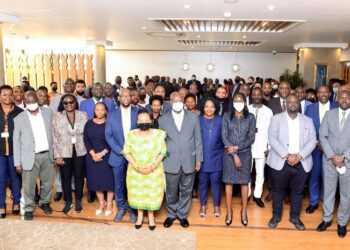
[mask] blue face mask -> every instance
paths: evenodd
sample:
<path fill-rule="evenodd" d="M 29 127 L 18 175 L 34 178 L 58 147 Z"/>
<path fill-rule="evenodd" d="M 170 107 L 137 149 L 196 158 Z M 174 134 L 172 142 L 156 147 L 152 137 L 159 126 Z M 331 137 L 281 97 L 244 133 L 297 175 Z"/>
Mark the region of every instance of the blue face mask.
<path fill-rule="evenodd" d="M 334 93 L 338 93 L 338 87 L 333 87 L 333 91 Z"/>

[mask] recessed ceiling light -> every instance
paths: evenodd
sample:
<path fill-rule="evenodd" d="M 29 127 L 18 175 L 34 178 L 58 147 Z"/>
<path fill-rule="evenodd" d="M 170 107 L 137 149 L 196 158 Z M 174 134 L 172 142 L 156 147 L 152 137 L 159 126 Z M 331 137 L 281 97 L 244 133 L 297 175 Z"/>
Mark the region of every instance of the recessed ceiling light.
<path fill-rule="evenodd" d="M 243 35 L 243 39 L 246 39 L 246 35 Z"/>
<path fill-rule="evenodd" d="M 231 18 L 231 12 L 225 12 L 224 15 L 225 18 L 227 19 Z"/>
<path fill-rule="evenodd" d="M 275 6 L 271 5 L 269 5 L 268 8 L 271 12 L 272 11 L 275 9 Z"/>
<path fill-rule="evenodd" d="M 142 30 L 146 30 L 148 28 L 144 26 L 143 25 Z"/>
<path fill-rule="evenodd" d="M 190 5 L 188 4 L 184 4 L 184 8 L 187 9 L 191 8 L 190 7 Z"/>
<path fill-rule="evenodd" d="M 200 35 L 195 36 L 199 39 L 200 37 Z"/>

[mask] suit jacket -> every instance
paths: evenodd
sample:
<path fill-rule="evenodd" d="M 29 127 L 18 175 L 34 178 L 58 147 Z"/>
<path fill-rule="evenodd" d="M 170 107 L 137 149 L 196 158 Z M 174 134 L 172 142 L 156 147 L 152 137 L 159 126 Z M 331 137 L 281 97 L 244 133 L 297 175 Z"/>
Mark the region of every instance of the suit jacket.
<path fill-rule="evenodd" d="M 281 170 L 284 165 L 286 160 L 285 157 L 288 153 L 289 138 L 288 123 L 288 116 L 287 112 L 283 112 L 272 117 L 269 128 L 269 143 L 271 147 L 267 160 L 267 164 L 272 168 L 276 170 Z M 316 145 L 316 135 L 314 126 L 312 120 L 304 115 L 298 113 L 300 125 L 299 130 L 299 153 L 302 158 L 301 162 L 304 169 L 307 173 L 311 171 L 312 165 L 312 158 L 311 154 L 314 149 Z"/>
<path fill-rule="evenodd" d="M 181 131 L 178 131 L 172 113 L 172 111 L 167 113 L 160 117 L 159 122 L 159 128 L 165 131 L 167 135 L 166 141 L 167 145 L 167 155 L 164 161 L 165 171 L 166 173 L 177 174 L 180 170 L 181 167 L 185 174 L 193 173 L 195 170 L 195 162 L 203 162 L 203 148 L 202 141 L 200 124 L 198 116 L 184 109 L 184 117 L 181 129 Z"/>
<path fill-rule="evenodd" d="M 119 109 L 115 109 L 108 114 L 106 122 L 105 135 L 106 140 L 109 145 L 111 149 L 109 160 L 109 164 L 113 167 L 118 167 L 125 163 L 125 159 L 121 152 L 123 151 L 125 138 L 124 137 L 122 122 L 121 108 L 117 108 Z M 136 129 L 137 127 L 137 123 L 138 109 L 134 107 L 131 107 L 131 130 Z"/>
<path fill-rule="evenodd" d="M 90 119 L 94 118 L 95 104 L 94 98 L 89 98 L 89 99 L 82 101 L 80 105 L 80 110 L 87 113 L 88 117 L 88 119 Z M 114 108 L 114 104 L 112 100 L 104 98 L 103 97 L 103 101 L 106 105 L 109 112 L 110 111 Z"/>
<path fill-rule="evenodd" d="M 304 99 L 304 103 L 303 108 L 301 105 L 301 111 L 303 111 L 302 114 L 305 114 L 307 107 L 313 104 L 312 102 L 305 100 Z M 299 103 L 302 105 L 302 102 Z"/>
<path fill-rule="evenodd" d="M 237 84 L 229 85 L 228 91 L 229 95 L 228 95 L 230 98 L 234 96 L 234 95 L 240 91 L 241 84 L 239 83 Z"/>
<path fill-rule="evenodd" d="M 315 127 L 316 133 L 316 137 L 318 141 L 319 138 L 319 132 L 321 123 L 320 122 L 319 106 L 319 102 L 317 102 L 310 105 L 306 108 L 305 115 L 311 118 L 313 121 Z M 337 103 L 331 102 L 330 103 L 330 110 L 331 110 L 338 107 Z"/>
<path fill-rule="evenodd" d="M 72 158 L 73 154 L 72 133 L 70 124 L 67 117 L 66 111 L 54 113 L 52 120 L 52 129 L 53 145 L 55 159 L 56 158 L 60 157 L 65 158 Z M 76 137 L 75 150 L 76 148 L 76 154 L 78 157 L 83 156 L 87 153 L 83 138 L 83 134 L 85 125 L 88 120 L 87 114 L 84 112 L 76 110 L 75 113 L 75 120 L 74 129 Z"/>
<path fill-rule="evenodd" d="M 29 118 L 27 110 L 17 115 L 14 119 L 13 149 L 14 163 L 15 166 L 22 166 L 23 170 L 30 170 L 33 168 L 35 159 L 35 141 L 33 132 Z M 49 145 L 49 153 L 51 162 L 54 162 L 53 155 L 53 141 L 51 133 L 51 128 L 52 110 L 48 108 L 39 108 L 44 121 L 46 130 L 46 133 Z"/>
<path fill-rule="evenodd" d="M 321 124 L 319 137 L 321 145 L 323 149 L 324 155 L 326 159 L 323 159 L 324 162 L 331 157 L 335 155 L 344 155 L 348 159 L 350 159 L 350 132 L 349 134 L 350 126 L 350 119 L 348 115 L 344 125 L 342 131 L 340 131 L 339 126 L 340 121 L 339 120 L 339 108 L 330 110 L 326 113 Z M 349 162 L 345 164 L 347 168 L 350 168 L 350 164 Z"/>
<path fill-rule="evenodd" d="M 271 109 L 274 115 L 278 114 L 283 112 L 282 108 L 281 103 L 280 97 L 278 97 L 270 99 L 267 106 Z"/>

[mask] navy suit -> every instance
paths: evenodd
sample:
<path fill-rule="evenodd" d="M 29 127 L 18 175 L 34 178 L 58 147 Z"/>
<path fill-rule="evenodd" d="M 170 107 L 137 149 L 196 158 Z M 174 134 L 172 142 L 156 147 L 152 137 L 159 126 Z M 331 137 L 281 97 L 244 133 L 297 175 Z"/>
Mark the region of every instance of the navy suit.
<path fill-rule="evenodd" d="M 322 158 L 323 152 L 316 147 L 312 153 L 313 165 L 312 169 L 310 173 L 309 182 L 309 191 L 310 195 L 309 200 L 310 205 L 314 206 L 318 205 L 320 194 L 320 179 L 323 178 L 322 163 Z M 319 102 L 312 104 L 307 107 L 305 113 L 306 116 L 310 117 L 313 121 L 315 128 L 317 141 L 319 138 L 320 121 L 319 110 Z M 330 102 L 330 109 L 337 108 L 337 104 L 333 102 Z"/>
<path fill-rule="evenodd" d="M 113 110 L 108 114 L 106 123 L 105 134 L 106 140 L 109 145 L 111 149 L 109 160 L 109 165 L 111 165 L 114 174 L 115 186 L 115 197 L 119 210 L 124 210 L 128 208 L 127 201 L 126 179 L 127 165 L 127 161 L 121 153 L 123 151 L 125 138 L 124 139 L 124 135 L 122 121 L 121 107 Z M 130 130 L 137 129 L 137 121 L 138 109 L 131 106 L 131 126 Z"/>
<path fill-rule="evenodd" d="M 82 101 L 80 105 L 80 111 L 83 111 L 87 113 L 88 117 L 88 119 L 90 119 L 94 118 L 95 104 L 94 98 L 89 98 L 89 99 Z M 112 100 L 104 98 L 103 97 L 103 101 L 106 105 L 109 112 L 115 108 L 115 106 Z"/>

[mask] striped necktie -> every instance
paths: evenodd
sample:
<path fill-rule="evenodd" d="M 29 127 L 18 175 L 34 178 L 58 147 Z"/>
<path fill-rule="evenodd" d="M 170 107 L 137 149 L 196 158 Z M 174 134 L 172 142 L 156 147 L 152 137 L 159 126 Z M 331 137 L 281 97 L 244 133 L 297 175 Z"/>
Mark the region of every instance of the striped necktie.
<path fill-rule="evenodd" d="M 345 124 L 345 116 L 346 112 L 343 111 L 342 114 L 343 115 L 339 126 L 340 132 L 341 132 Z"/>

